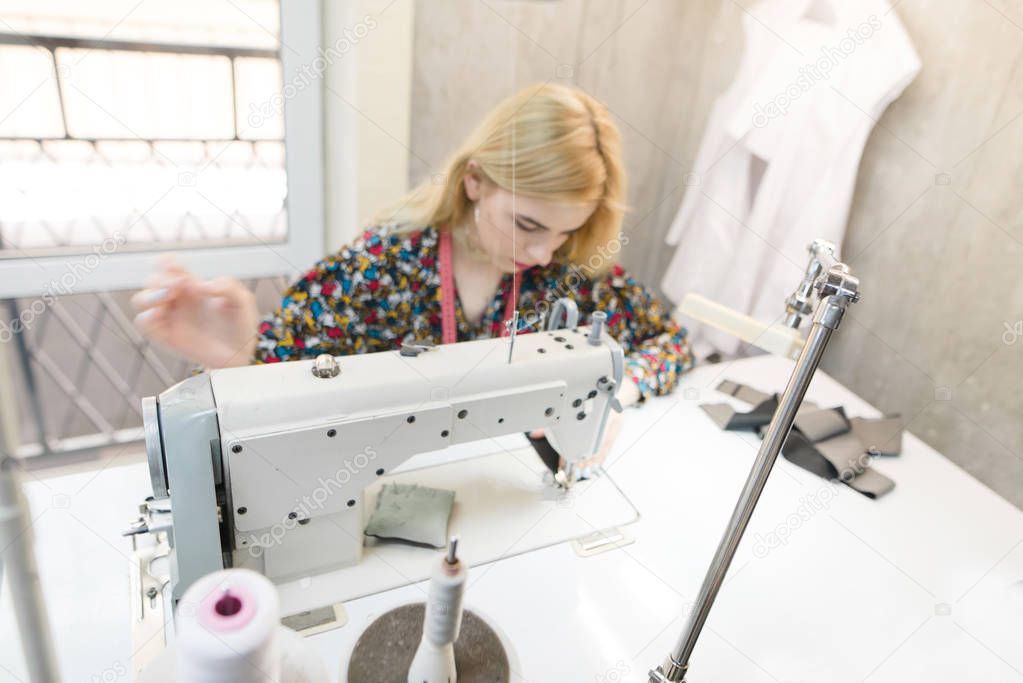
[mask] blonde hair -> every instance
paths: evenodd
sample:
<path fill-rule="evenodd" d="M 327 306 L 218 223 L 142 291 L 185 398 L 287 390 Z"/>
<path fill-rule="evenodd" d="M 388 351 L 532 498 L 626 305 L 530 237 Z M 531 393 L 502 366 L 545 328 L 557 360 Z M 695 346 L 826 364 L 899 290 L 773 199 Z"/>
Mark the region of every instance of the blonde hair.
<path fill-rule="evenodd" d="M 599 252 L 600 272 L 610 267 L 606 246 L 618 237 L 624 215 L 626 186 L 619 132 L 605 107 L 580 89 L 554 84 L 531 85 L 501 102 L 490 112 L 447 162 L 440 184 L 427 178 L 389 212 L 377 217 L 384 222 L 397 222 L 404 231 L 432 226 L 442 231 L 463 224 L 473 207 L 465 192 L 463 179 L 470 161 L 476 162 L 483 179 L 503 189 L 532 197 L 583 203 L 596 202 L 596 208 L 581 229 L 571 235 L 554 256 L 561 263 L 587 264 Z"/>

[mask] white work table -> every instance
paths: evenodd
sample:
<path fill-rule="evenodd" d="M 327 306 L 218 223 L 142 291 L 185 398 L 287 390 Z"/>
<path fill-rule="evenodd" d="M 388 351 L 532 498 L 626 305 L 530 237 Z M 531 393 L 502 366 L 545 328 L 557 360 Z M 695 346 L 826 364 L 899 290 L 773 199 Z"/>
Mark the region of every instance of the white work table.
<path fill-rule="evenodd" d="M 874 466 L 897 483 L 893 492 L 878 501 L 815 477 L 780 457 L 692 659 L 689 683 L 820 682 L 1023 682 L 1023 514 L 915 437 L 906 433 L 901 456 L 876 460 Z M 523 682 L 647 681 L 646 670 L 660 663 L 674 644 L 756 454 L 759 440 L 751 434 L 723 432 L 698 408 L 698 403 L 727 400 L 713 389 L 721 379 L 737 380 L 764 391 L 781 391 L 792 363 L 771 356 L 696 368 L 674 394 L 630 411 L 606 469 L 642 514 L 640 521 L 626 528 L 635 543 L 584 559 L 568 543 L 516 555 L 516 539 L 508 538 L 508 558 L 472 569 L 465 604 L 493 621 L 513 643 Z M 150 489 L 145 465 L 135 454 L 119 457 L 103 469 L 50 476 L 38 473 L 27 482 L 42 573 L 65 681 L 129 681 L 130 646 L 128 584 L 130 541 L 119 536 Z M 423 599 L 423 583 L 347 602 L 348 625 L 310 639 L 335 672 L 366 625 L 390 607 Z M 10 596 L 0 595 L 0 683 L 27 681 L 16 640 Z M 877 412 L 838 383 L 819 372 L 807 396 L 823 406 L 842 404 L 850 415 L 877 416 Z"/>

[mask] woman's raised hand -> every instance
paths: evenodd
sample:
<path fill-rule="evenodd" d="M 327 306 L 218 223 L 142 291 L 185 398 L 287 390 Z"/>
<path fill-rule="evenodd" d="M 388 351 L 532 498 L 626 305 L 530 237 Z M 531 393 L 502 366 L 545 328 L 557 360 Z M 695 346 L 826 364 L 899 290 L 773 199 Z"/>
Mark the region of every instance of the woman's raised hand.
<path fill-rule="evenodd" d="M 210 369 L 247 365 L 255 353 L 259 315 L 254 296 L 238 279 L 224 277 L 202 282 L 171 256 L 162 259 L 159 270 L 150 277 L 147 288 L 132 296 L 132 304 L 138 312 L 134 322 L 145 335 L 164 346 Z"/>

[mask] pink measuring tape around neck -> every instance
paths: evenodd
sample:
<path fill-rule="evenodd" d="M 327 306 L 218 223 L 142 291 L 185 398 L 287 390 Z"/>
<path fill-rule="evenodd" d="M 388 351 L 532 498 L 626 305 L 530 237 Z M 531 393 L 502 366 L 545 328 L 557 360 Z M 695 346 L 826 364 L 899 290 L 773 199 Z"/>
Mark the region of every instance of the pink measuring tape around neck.
<path fill-rule="evenodd" d="M 453 248 L 451 231 L 447 229 L 439 229 L 439 266 L 441 285 L 442 343 L 447 344 L 457 342 L 457 327 L 455 309 L 455 305 L 457 293 L 455 287 L 453 265 Z M 512 287 L 506 296 L 505 305 L 505 313 L 500 337 L 510 334 L 506 323 L 513 318 L 516 305 L 515 296 L 520 286 L 520 273 L 516 271 L 513 276 Z"/>

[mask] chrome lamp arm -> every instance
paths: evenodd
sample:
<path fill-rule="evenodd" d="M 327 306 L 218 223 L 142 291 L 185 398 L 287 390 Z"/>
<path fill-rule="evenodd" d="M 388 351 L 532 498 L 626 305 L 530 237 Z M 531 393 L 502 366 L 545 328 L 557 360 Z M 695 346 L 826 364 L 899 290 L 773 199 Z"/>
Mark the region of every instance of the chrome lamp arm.
<path fill-rule="evenodd" d="M 691 655 L 782 446 L 789 433 L 804 396 L 833 332 L 837 329 L 848 306 L 859 300 L 859 283 L 844 263 L 834 263 L 825 268 L 823 263 L 831 254 L 815 254 L 811 245 L 812 260 L 807 275 L 817 269 L 806 292 L 812 294 L 815 289 L 818 300 L 812 326 L 759 450 L 755 461 L 700 589 L 696 602 L 677 645 L 660 666 L 649 672 L 649 683 L 684 683 Z"/>
<path fill-rule="evenodd" d="M 8 452 L 0 424 L 0 585 L 6 571 L 30 683 L 59 683 L 60 679 L 34 551 L 32 521 L 20 482 L 21 462 Z"/>
<path fill-rule="evenodd" d="M 816 239 L 807 246 L 809 261 L 802 281 L 796 289 L 785 301 L 786 313 L 784 325 L 793 329 L 798 329 L 804 317 L 812 313 L 814 300 L 814 287 L 817 280 L 833 266 L 837 263 L 835 244 L 822 239 Z"/>

